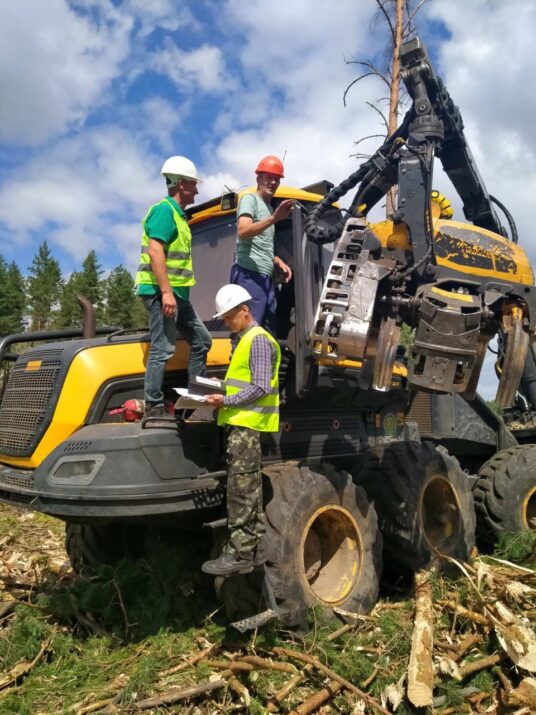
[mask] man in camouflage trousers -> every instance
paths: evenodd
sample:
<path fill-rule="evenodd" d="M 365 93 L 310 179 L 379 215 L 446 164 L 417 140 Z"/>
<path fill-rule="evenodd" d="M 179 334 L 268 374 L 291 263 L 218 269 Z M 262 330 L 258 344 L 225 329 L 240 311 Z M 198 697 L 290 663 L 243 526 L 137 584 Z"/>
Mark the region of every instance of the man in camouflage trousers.
<path fill-rule="evenodd" d="M 254 552 L 264 531 L 262 503 L 261 452 L 260 443 L 260 433 L 246 427 L 228 426 L 226 430 L 227 467 L 228 471 L 227 498 L 228 523 L 233 526 L 229 531 L 227 550 L 243 559 Z"/>
<path fill-rule="evenodd" d="M 225 395 L 215 394 L 206 396 L 208 404 L 219 408 L 218 424 L 225 427 L 228 476 L 227 487 L 228 536 L 220 558 L 203 563 L 203 572 L 218 576 L 226 576 L 236 573 L 248 573 L 263 562 L 258 547 L 264 529 L 263 516 L 260 432 L 277 432 L 279 428 L 279 399 L 278 376 L 281 353 L 276 340 L 255 322 L 248 306 L 251 296 L 242 286 L 233 284 L 222 287 L 216 296 L 216 318 L 221 317 L 230 331 L 239 337 L 225 379 Z"/>

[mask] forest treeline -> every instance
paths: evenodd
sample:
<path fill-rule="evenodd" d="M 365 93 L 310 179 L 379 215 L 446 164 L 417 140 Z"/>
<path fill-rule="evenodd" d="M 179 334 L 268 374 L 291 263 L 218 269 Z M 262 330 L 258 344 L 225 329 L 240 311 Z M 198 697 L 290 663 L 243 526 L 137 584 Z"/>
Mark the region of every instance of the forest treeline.
<path fill-rule="evenodd" d="M 8 263 L 0 254 L 0 335 L 31 331 L 51 330 L 72 327 L 80 327 L 82 323 L 82 311 L 76 299 L 77 294 L 88 299 L 94 305 L 98 324 L 114 325 L 126 328 L 142 328 L 148 325 L 147 314 L 142 302 L 135 294 L 133 275 L 122 265 L 115 266 L 106 278 L 95 251 L 91 250 L 84 260 L 80 270 L 73 271 L 68 277 L 63 275 L 58 261 L 52 254 L 45 240 L 38 248 L 25 276 L 15 261 Z"/>

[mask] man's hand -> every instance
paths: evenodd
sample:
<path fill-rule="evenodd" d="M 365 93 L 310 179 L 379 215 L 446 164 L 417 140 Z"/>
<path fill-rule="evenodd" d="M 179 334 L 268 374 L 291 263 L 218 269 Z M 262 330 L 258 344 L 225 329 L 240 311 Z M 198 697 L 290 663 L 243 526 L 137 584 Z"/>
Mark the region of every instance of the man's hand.
<path fill-rule="evenodd" d="M 292 199 L 288 199 L 280 202 L 280 203 L 274 211 L 272 216 L 274 224 L 289 217 L 293 209 L 294 205 L 294 201 Z"/>
<path fill-rule="evenodd" d="M 217 393 L 213 394 L 206 395 L 206 402 L 212 406 L 218 408 L 222 407 L 224 403 L 224 395 Z"/>
<path fill-rule="evenodd" d="M 177 311 L 177 302 L 175 297 L 172 291 L 164 291 L 162 294 L 162 310 L 165 317 L 174 317 Z"/>
<path fill-rule="evenodd" d="M 275 256 L 273 260 L 275 266 L 276 266 L 282 271 L 283 275 L 283 283 L 287 283 L 291 280 L 292 276 L 292 271 L 290 267 L 279 257 Z"/>

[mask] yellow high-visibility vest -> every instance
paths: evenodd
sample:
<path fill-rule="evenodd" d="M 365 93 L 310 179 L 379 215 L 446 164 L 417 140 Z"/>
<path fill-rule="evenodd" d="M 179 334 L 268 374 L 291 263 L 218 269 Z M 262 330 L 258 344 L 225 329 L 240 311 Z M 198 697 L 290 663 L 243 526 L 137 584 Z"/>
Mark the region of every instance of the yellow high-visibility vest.
<path fill-rule="evenodd" d="M 149 254 L 149 238 L 145 231 L 145 221 L 154 207 L 164 203 L 170 207 L 172 211 L 177 230 L 177 238 L 170 244 L 163 246 L 166 257 L 167 276 L 171 287 L 187 287 L 195 284 L 191 250 L 191 232 L 187 222 L 171 204 L 164 199 L 151 207 L 142 221 L 144 229 L 141 244 L 141 254 L 135 281 L 136 285 L 158 285 L 157 279 L 152 270 Z"/>
<path fill-rule="evenodd" d="M 271 380 L 270 393 L 250 404 L 235 407 L 227 406 L 220 408 L 218 415 L 218 425 L 226 424 L 245 427 L 262 432 L 277 432 L 279 428 L 279 398 L 278 375 L 281 358 L 281 353 L 278 343 L 267 331 L 257 325 L 246 332 L 236 347 L 226 374 L 225 383 L 226 395 L 232 395 L 251 385 L 251 372 L 249 362 L 252 340 L 259 335 L 264 335 L 272 344 L 276 352 L 276 364 Z"/>

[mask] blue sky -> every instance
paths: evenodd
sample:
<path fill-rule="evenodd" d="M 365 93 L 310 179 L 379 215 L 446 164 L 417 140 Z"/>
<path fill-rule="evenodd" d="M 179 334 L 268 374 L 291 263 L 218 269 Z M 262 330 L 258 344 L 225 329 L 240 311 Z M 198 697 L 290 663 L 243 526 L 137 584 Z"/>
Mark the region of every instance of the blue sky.
<path fill-rule="evenodd" d="M 353 141 L 381 131 L 377 116 L 365 104 L 382 96 L 382 86 L 368 79 L 353 87 L 344 108 L 342 94 L 357 72 L 345 59 L 372 58 L 383 50 L 385 35 L 370 28 L 377 4 L 372 0 L 272 0 L 268 3 L 257 0 L 23 0 L 0 5 L 0 253 L 26 271 L 38 244 L 46 238 L 66 275 L 78 267 L 89 250 L 95 249 L 106 271 L 121 262 L 132 270 L 137 262 L 141 219 L 149 205 L 164 193 L 159 170 L 166 156 L 183 153 L 195 161 L 204 179 L 200 200 L 211 198 L 227 186 L 236 188 L 253 183 L 254 164 L 265 153 L 285 154 L 286 183 L 302 186 L 323 177 L 338 183 L 356 168 Z M 467 134 L 488 188 L 509 207 L 517 220 L 522 242 L 536 260 L 532 230 L 536 183 L 534 123 L 536 98 L 530 84 L 536 75 L 533 31 L 536 26 L 536 5 L 522 0 L 428 0 L 415 22 L 465 119 Z M 457 202 L 446 179 L 439 174 L 435 184 Z"/>

